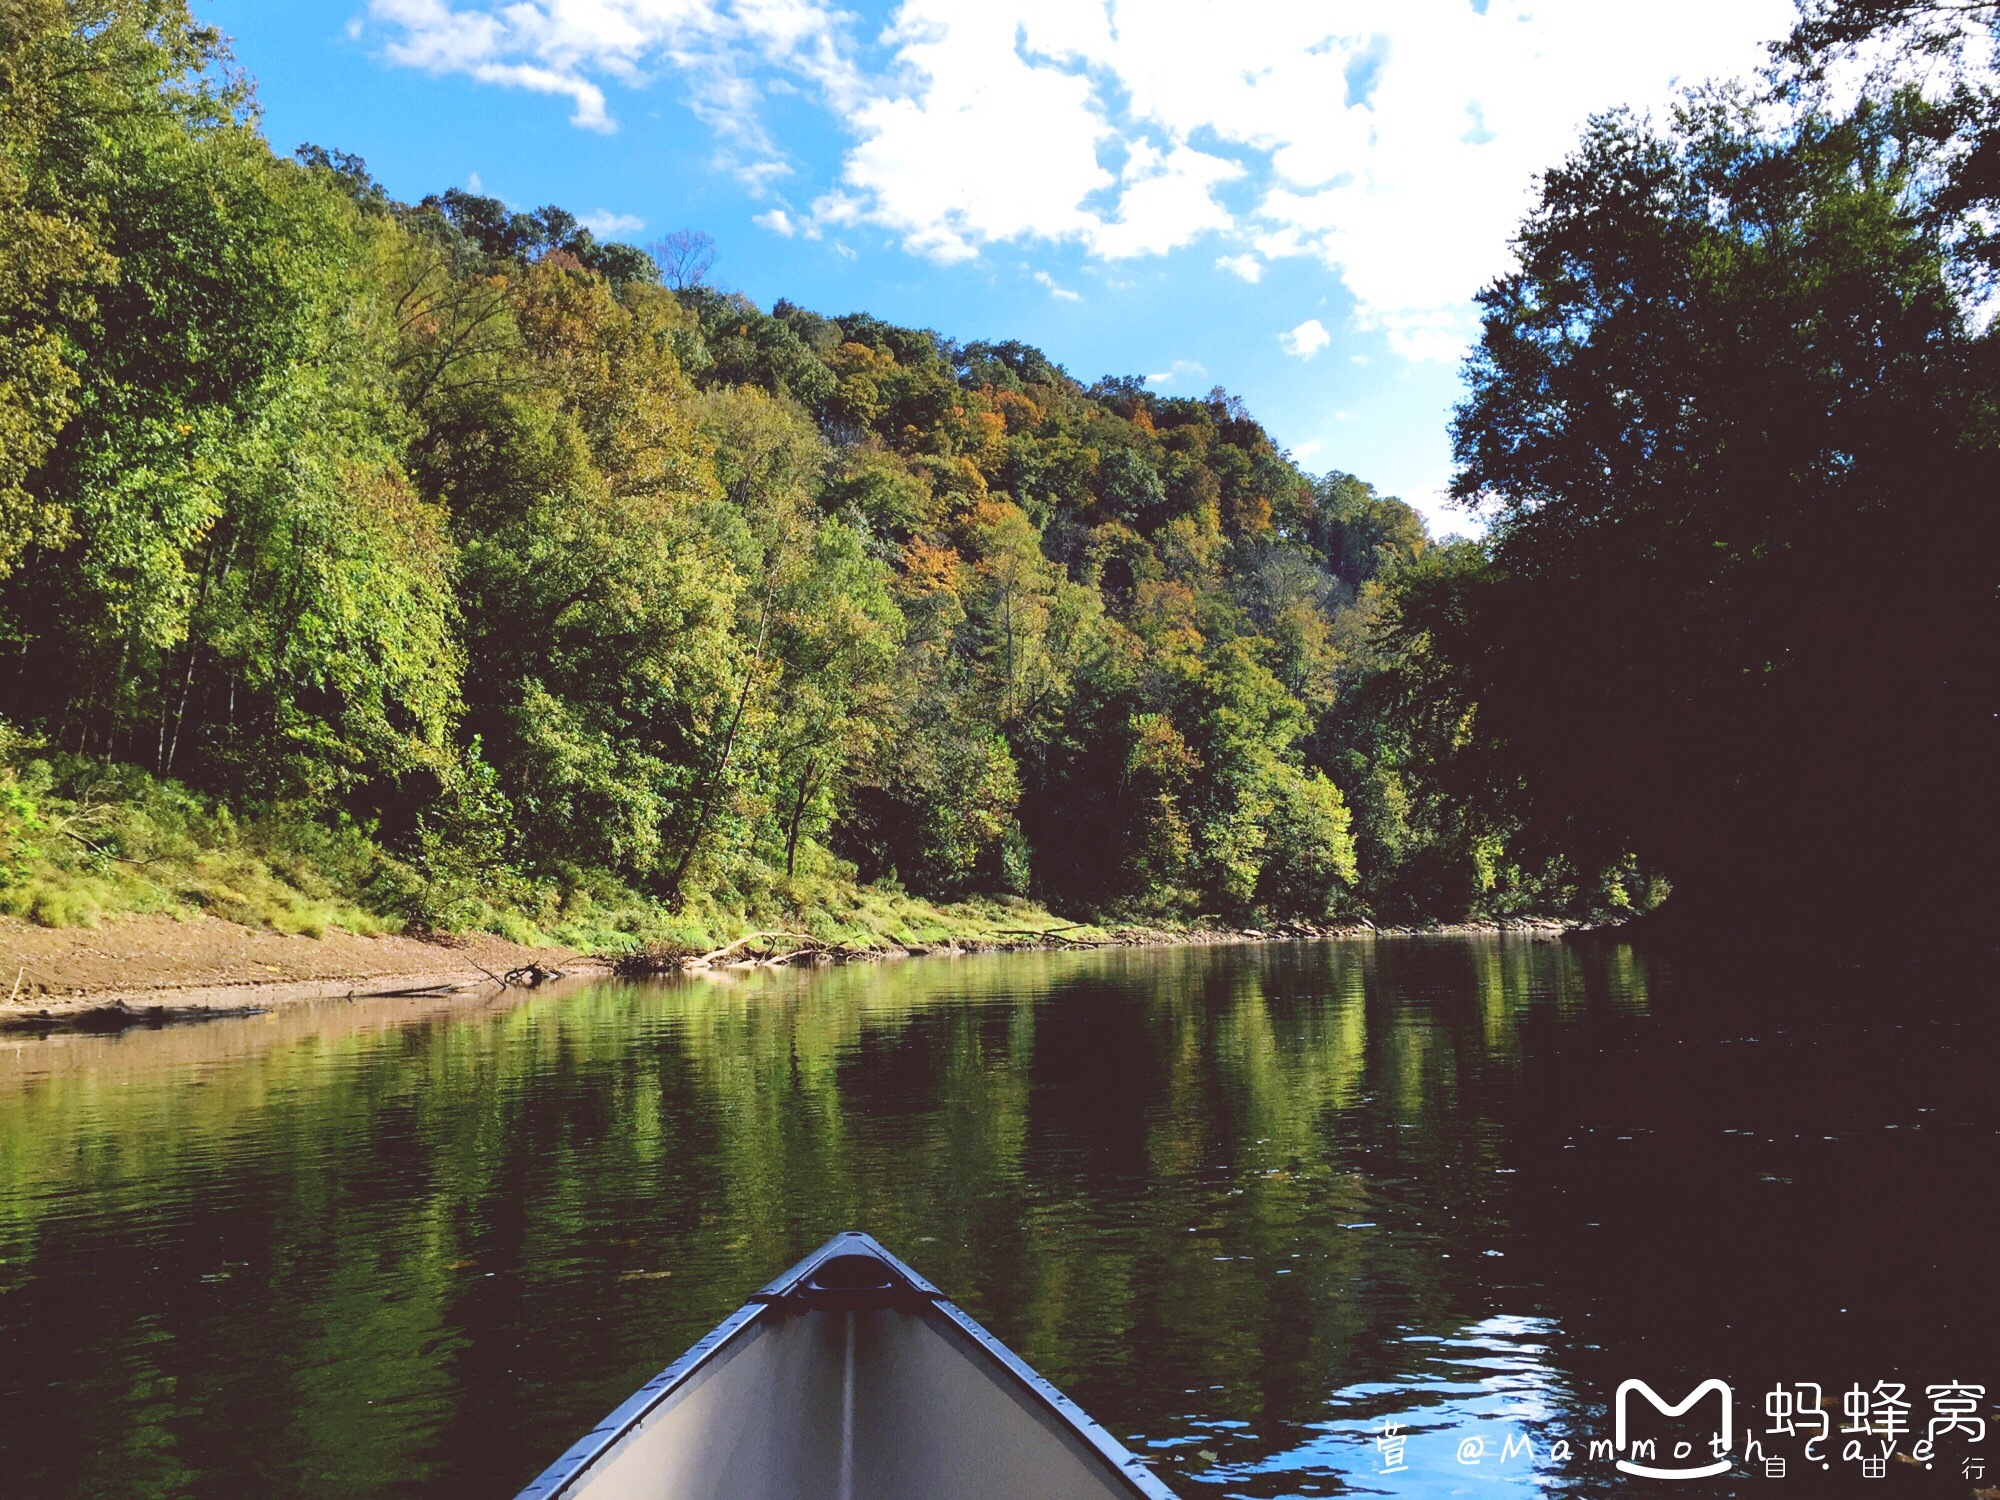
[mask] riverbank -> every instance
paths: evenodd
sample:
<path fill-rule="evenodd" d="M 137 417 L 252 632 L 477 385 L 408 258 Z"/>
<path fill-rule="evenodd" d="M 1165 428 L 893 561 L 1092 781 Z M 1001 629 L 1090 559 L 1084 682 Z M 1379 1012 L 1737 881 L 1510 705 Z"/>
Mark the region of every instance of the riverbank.
<path fill-rule="evenodd" d="M 1206 925 L 1170 926 L 1057 924 L 998 940 L 950 939 L 931 944 L 898 943 L 863 945 L 824 941 L 804 933 L 758 932 L 745 935 L 715 949 L 699 953 L 676 947 L 641 949 L 604 957 L 614 973 L 630 978 L 728 968 L 780 967 L 929 956 L 937 953 L 966 954 L 1117 947 L 1188 946 L 1343 938 L 1497 935 L 1504 932 L 1558 938 L 1576 929 L 1556 920 L 1533 918 L 1490 923 L 1440 924 L 1422 927 L 1379 927 L 1366 922 L 1327 925 L 1291 922 L 1240 928 Z"/>
<path fill-rule="evenodd" d="M 0 917 L 0 1026 L 101 1027 L 238 1014 L 297 1003 L 372 995 L 437 993 L 534 980 L 553 972 L 609 971 L 606 966 L 570 948 L 520 944 L 486 932 L 438 938 L 356 933 L 333 927 L 314 937 L 237 923 L 210 916 L 187 919 L 161 914 L 134 914 L 104 921 L 93 927 L 44 927 Z"/>
<path fill-rule="evenodd" d="M 333 927 L 314 937 L 207 917 L 189 920 L 158 914 L 126 915 L 92 927 L 47 928 L 0 916 L 0 1029 L 108 1029 L 262 1012 L 308 1002 L 538 987 L 553 980 L 891 960 L 941 954 L 1260 942 L 1319 938 L 1514 933 L 1557 938 L 1569 929 L 1559 922 L 1534 921 L 1411 929 L 1283 924 L 1265 928 L 1106 926 L 1067 923 L 1025 903 L 1004 907 L 983 903 L 951 913 L 962 920 L 923 934 L 826 940 L 803 933 L 756 931 L 711 951 L 656 947 L 618 955 L 519 943 L 488 933 L 436 936 L 354 933 Z"/>

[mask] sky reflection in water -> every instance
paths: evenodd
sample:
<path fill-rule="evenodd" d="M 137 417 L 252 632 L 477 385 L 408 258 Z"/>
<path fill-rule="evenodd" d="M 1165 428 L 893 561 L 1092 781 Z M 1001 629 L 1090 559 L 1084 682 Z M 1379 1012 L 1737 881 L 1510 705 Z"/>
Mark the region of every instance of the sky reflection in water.
<path fill-rule="evenodd" d="M 1561 1374 L 1547 1363 L 1549 1323 L 1545 1319 L 1494 1316 L 1451 1337 L 1411 1334 L 1402 1360 L 1406 1373 L 1393 1382 L 1356 1384 L 1330 1393 L 1327 1420 L 1306 1424 L 1309 1437 L 1290 1448 L 1237 1462 L 1230 1451 L 1241 1424 L 1191 1419 L 1192 1434 L 1170 1442 L 1216 1453 L 1216 1461 L 1196 1478 L 1232 1493 L 1317 1495 L 1349 1492 L 1418 1495 L 1456 1492 L 1480 1469 L 1481 1492 L 1535 1491 L 1548 1477 L 1536 1460 L 1564 1430 L 1574 1403 Z M 1480 1443 L 1476 1466 L 1461 1461 L 1460 1444 L 1470 1437 Z M 1396 1453 L 1392 1430 L 1406 1440 Z"/>

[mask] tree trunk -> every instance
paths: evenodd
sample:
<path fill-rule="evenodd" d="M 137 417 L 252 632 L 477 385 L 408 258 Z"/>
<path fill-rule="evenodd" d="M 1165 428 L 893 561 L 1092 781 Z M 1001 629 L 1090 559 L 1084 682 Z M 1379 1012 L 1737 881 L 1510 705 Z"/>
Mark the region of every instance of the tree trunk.
<path fill-rule="evenodd" d="M 803 811 L 815 780 L 817 757 L 809 759 L 801 776 L 798 793 L 788 826 L 786 849 L 786 875 L 789 880 L 794 875 L 796 851 Z"/>
<path fill-rule="evenodd" d="M 213 546 L 207 549 L 196 600 L 189 616 L 189 635 L 184 673 L 170 735 L 164 703 L 162 707 L 160 746 L 156 757 L 158 774 L 164 777 L 171 774 L 185 720 L 200 645 L 196 631 L 212 578 L 225 577 L 234 557 L 235 541 L 233 536 L 219 573 L 214 572 Z"/>
<path fill-rule="evenodd" d="M 695 823 L 683 852 L 668 885 L 666 894 L 670 909 L 678 910 L 683 896 L 683 883 L 706 830 L 715 795 L 723 780 L 759 669 L 766 638 L 770 608 L 770 597 L 768 589 L 760 615 L 758 639 L 751 663 L 747 669 L 736 707 L 714 767 L 697 802 Z"/>
<path fill-rule="evenodd" d="M 102 753 L 108 757 L 116 757 L 116 743 L 122 713 L 125 676 L 131 653 L 133 629 L 128 627 L 121 649 L 117 667 L 112 676 L 112 693 Z"/>

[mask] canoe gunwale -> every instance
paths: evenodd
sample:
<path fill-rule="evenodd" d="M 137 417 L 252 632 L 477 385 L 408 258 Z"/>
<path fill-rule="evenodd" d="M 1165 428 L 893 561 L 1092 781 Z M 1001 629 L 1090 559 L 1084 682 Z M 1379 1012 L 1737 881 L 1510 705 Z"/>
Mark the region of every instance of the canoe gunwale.
<path fill-rule="evenodd" d="M 1176 1500 L 1171 1491 L 1116 1439 L 1014 1353 L 950 1301 L 936 1287 L 866 1233 L 848 1232 L 837 1235 L 758 1291 L 725 1320 L 610 1413 L 525 1488 L 515 1500 L 558 1500 L 638 1427 L 691 1383 L 695 1376 L 744 1345 L 758 1321 L 816 1305 L 801 1294 L 815 1269 L 837 1255 L 857 1253 L 876 1257 L 888 1265 L 906 1285 L 897 1289 L 897 1304 L 944 1320 L 971 1341 L 1071 1438 L 1109 1466 L 1140 1500 Z"/>
<path fill-rule="evenodd" d="M 590 1466 L 617 1445 L 624 1437 L 689 1384 L 691 1378 L 737 1344 L 738 1337 L 770 1310 L 770 1303 L 750 1303 L 738 1309 L 661 1373 L 653 1377 L 518 1493 L 516 1500 L 555 1500 Z"/>
<path fill-rule="evenodd" d="M 1056 1417 L 1061 1426 L 1108 1464 L 1145 1500 L 1177 1500 L 1171 1491 L 1127 1448 L 1051 1383 L 953 1303 L 939 1299 L 933 1309 L 981 1347 L 1000 1366 Z"/>

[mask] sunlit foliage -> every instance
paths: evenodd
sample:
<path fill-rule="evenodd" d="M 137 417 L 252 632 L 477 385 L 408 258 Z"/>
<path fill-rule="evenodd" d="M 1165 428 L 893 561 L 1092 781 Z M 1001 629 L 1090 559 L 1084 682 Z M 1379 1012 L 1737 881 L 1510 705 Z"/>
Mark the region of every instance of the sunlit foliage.
<path fill-rule="evenodd" d="M 797 882 L 859 879 L 933 898 L 1028 895 L 1079 913 L 1256 919 L 1461 916 L 1545 905 L 1552 887 L 1507 855 L 1508 824 L 1458 808 L 1413 766 L 1424 752 L 1405 694 L 1425 647 L 1384 637 L 1401 589 L 1440 559 L 1415 511 L 1349 475 L 1307 476 L 1227 393 L 1167 399 L 1132 377 L 1081 384 L 1037 350 L 750 302 L 709 275 L 712 245 L 690 231 L 664 271 L 637 248 L 598 242 L 560 207 L 520 212 L 461 189 L 398 203 L 355 157 L 313 145 L 276 157 L 219 40 L 175 0 L 23 0 L 0 25 L 0 221 L 14 250 L 0 281 L 0 664 L 13 762 L 38 754 L 135 765 L 226 804 L 352 832 L 396 863 L 386 915 L 449 926 L 511 891 L 542 905 L 609 880 L 664 907 L 783 908 Z M 7 803 L 24 849 L 34 800 L 17 777 Z"/>

